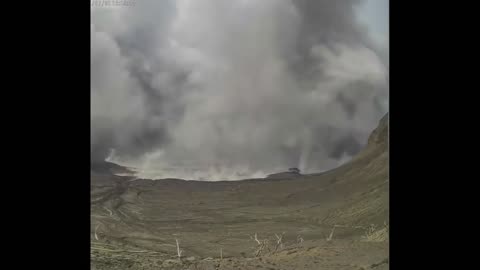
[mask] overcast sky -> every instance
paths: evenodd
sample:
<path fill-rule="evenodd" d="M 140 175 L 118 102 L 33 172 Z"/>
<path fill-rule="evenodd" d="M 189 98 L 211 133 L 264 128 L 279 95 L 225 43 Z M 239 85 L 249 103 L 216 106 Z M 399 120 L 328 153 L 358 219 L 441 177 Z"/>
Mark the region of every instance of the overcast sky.
<path fill-rule="evenodd" d="M 169 177 L 212 180 L 256 177 L 297 166 L 304 172 L 314 172 L 333 168 L 348 160 L 364 146 L 370 133 L 388 109 L 388 2 L 380 0 L 262 0 L 162 0 L 137 0 L 134 7 L 92 8 L 91 35 L 91 151 L 93 160 L 110 160 L 139 168 L 140 176 L 156 178 Z"/>
<path fill-rule="evenodd" d="M 368 26 L 371 34 L 375 41 L 381 44 L 388 42 L 389 28 L 389 0 L 366 0 L 365 4 L 361 5 L 358 12 L 359 16 L 359 20 L 365 22 Z"/>

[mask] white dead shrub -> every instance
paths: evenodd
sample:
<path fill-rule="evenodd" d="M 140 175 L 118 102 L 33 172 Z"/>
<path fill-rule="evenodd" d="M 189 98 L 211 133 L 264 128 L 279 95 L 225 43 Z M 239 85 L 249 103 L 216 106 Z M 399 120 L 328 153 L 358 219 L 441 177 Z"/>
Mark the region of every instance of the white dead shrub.
<path fill-rule="evenodd" d="M 268 252 L 270 251 L 268 239 L 260 240 L 258 238 L 257 233 L 255 233 L 254 237 L 251 236 L 249 237 L 257 243 L 257 247 L 255 252 L 254 253 L 255 257 L 257 257 L 261 255 L 263 251 Z"/>
<path fill-rule="evenodd" d="M 328 237 L 326 238 L 327 242 L 331 242 L 333 238 L 334 233 L 336 228 L 342 228 L 359 229 L 363 229 L 366 227 L 358 226 L 354 226 L 338 225 L 334 225 Z"/>
<path fill-rule="evenodd" d="M 377 230 L 376 225 L 372 224 L 368 227 L 362 240 L 366 242 L 383 242 L 388 240 L 389 227 L 387 223 L 385 222 L 384 221 L 384 226 L 381 228 Z"/>
<path fill-rule="evenodd" d="M 180 249 L 179 243 L 178 239 L 174 239 L 176 240 L 177 254 L 179 260 L 181 260 L 181 255 L 182 257 L 183 250 Z"/>
<path fill-rule="evenodd" d="M 277 243 L 275 247 L 274 252 L 276 252 L 278 248 L 282 249 L 284 248 L 284 244 L 283 244 L 282 240 L 285 234 L 285 232 L 283 232 L 280 236 L 276 234 L 275 235 L 277 239 Z"/>
<path fill-rule="evenodd" d="M 304 240 L 299 234 L 297 237 L 297 243 L 301 244 L 302 242 L 303 244 Z"/>
<path fill-rule="evenodd" d="M 99 224 L 95 227 L 94 234 L 95 240 L 99 241 L 98 234 L 97 236 L 97 231 L 101 224 Z"/>

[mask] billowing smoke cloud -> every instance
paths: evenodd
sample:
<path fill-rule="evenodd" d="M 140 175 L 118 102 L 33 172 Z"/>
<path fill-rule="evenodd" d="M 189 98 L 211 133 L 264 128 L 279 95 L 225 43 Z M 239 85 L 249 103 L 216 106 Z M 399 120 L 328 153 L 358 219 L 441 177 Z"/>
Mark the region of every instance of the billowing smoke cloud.
<path fill-rule="evenodd" d="M 368 30 L 356 21 L 355 9 L 362 1 L 348 0 L 337 1 L 325 0 L 231 0 L 181 0 L 171 1 L 137 0 L 135 7 L 92 9 L 91 45 L 92 139 L 92 160 L 110 159 L 136 167 L 141 171 L 140 176 L 153 178 L 174 177 L 193 179 L 235 179 L 258 176 L 295 166 L 306 172 L 328 169 L 337 166 L 359 151 L 380 118 L 386 113 L 388 96 L 386 61 L 381 56 L 385 48 L 380 48 L 369 39 Z"/>

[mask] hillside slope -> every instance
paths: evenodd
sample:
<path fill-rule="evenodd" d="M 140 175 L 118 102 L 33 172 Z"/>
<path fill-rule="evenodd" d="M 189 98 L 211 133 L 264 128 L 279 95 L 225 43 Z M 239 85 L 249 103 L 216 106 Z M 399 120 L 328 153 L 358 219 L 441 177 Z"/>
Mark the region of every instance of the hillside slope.
<path fill-rule="evenodd" d="M 310 269 L 348 269 L 371 268 L 380 269 L 388 266 L 388 188 L 388 113 L 372 133 L 365 148 L 348 163 L 334 170 L 318 175 L 301 175 L 291 179 L 255 179 L 240 181 L 207 182 L 167 179 L 155 181 L 104 175 L 92 175 L 92 269 L 114 269 L 118 268 L 141 269 Z M 180 243 L 184 259 L 180 261 L 174 260 L 177 253 L 176 240 Z M 282 241 L 277 245 L 277 236 L 283 235 Z M 262 245 L 253 239 L 255 234 Z"/>

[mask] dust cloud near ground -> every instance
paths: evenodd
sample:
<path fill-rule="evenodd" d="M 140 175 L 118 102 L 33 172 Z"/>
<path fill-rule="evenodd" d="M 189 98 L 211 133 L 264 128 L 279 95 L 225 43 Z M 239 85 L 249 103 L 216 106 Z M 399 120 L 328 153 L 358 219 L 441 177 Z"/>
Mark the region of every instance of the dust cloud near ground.
<path fill-rule="evenodd" d="M 389 208 L 388 113 L 371 134 L 364 149 L 349 162 L 333 170 L 320 174 L 311 174 L 281 177 L 212 182 L 173 179 L 151 180 L 125 176 L 116 176 L 105 169 L 101 171 L 92 170 L 91 181 L 91 269 L 289 269 L 389 269 Z"/>

